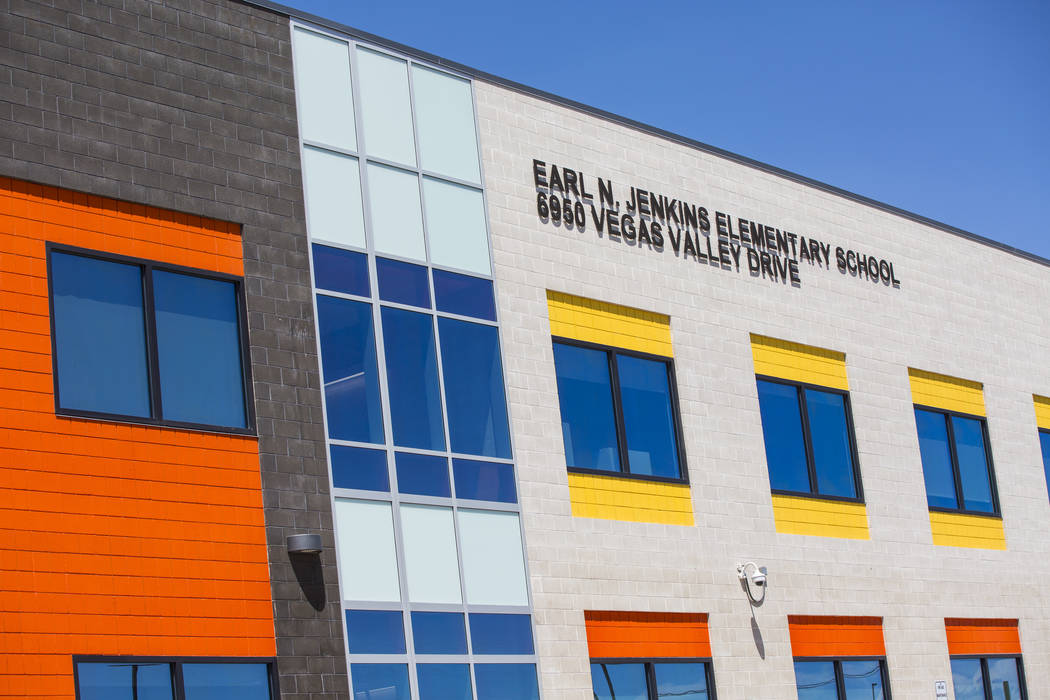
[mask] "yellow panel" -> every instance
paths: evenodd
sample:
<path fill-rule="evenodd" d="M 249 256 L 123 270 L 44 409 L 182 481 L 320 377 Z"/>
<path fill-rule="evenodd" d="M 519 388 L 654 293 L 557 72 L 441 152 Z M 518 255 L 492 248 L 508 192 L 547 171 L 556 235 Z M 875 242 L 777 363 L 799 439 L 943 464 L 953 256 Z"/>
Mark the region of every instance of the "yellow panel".
<path fill-rule="evenodd" d="M 983 387 L 980 383 L 925 371 L 909 368 L 909 374 L 913 403 L 946 410 L 982 416 L 986 416 L 983 398 Z"/>
<path fill-rule="evenodd" d="M 570 472 L 568 476 L 572 514 L 577 517 L 690 526 L 694 525 L 691 495 L 688 485 L 649 481 L 611 476 L 584 474 Z"/>
<path fill-rule="evenodd" d="M 667 357 L 672 357 L 670 318 L 665 315 L 547 290 L 551 335 Z"/>
<path fill-rule="evenodd" d="M 770 376 L 782 379 L 807 383 L 844 390 L 848 390 L 844 353 L 772 338 L 751 334 L 751 344 L 756 374 Z"/>
<path fill-rule="evenodd" d="M 1038 428 L 1050 430 L 1050 398 L 1044 397 L 1037 395 L 1033 395 L 1035 405 L 1035 409 Z"/>
<path fill-rule="evenodd" d="M 779 495 L 772 495 L 776 531 L 780 533 L 854 539 L 870 539 L 866 510 L 865 504 Z"/>
<path fill-rule="evenodd" d="M 1007 550 L 1003 524 L 1000 518 L 930 511 L 930 519 L 934 545 L 1000 550 Z"/>

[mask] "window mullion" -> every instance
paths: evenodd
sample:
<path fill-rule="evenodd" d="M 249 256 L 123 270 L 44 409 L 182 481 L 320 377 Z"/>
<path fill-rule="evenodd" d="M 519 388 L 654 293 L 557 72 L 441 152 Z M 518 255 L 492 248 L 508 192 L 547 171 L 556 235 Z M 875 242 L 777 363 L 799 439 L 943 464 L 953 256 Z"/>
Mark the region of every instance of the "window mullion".
<path fill-rule="evenodd" d="M 654 664 L 651 662 L 646 662 L 645 667 L 646 683 L 649 700 L 658 700 L 657 693 L 655 671 Z"/>
<path fill-rule="evenodd" d="M 980 664 L 985 697 L 988 700 L 993 700 L 993 696 L 991 683 L 989 675 L 988 662 L 987 657 L 982 657 L 980 660 Z"/>
<path fill-rule="evenodd" d="M 621 463 L 620 472 L 630 472 L 629 457 L 625 424 L 623 412 L 622 395 L 615 352 L 607 351 L 609 365 L 610 379 L 613 395 L 613 407 L 616 424 L 617 444 Z"/>
<path fill-rule="evenodd" d="M 957 500 L 957 509 L 961 511 L 966 510 L 961 480 L 961 476 L 956 443 L 953 425 L 950 414 L 944 413 L 942 415 L 946 423 L 946 431 L 948 438 L 948 443 L 952 467 L 953 478 Z"/>
<path fill-rule="evenodd" d="M 185 700 L 185 694 L 182 664 L 182 662 L 176 662 L 172 664 L 172 682 L 174 686 L 174 700 Z"/>
<path fill-rule="evenodd" d="M 147 362 L 152 418 L 159 421 L 163 418 L 161 394 L 159 359 L 153 278 L 151 265 L 142 265 L 143 285 L 143 310 L 146 329 Z"/>
<path fill-rule="evenodd" d="M 812 443 L 812 436 L 808 413 L 808 408 L 805 395 L 805 388 L 800 385 L 796 385 L 797 396 L 798 398 L 802 428 L 803 445 L 805 451 L 810 487 L 810 492 L 815 495 L 818 495 L 818 489 L 814 450 Z"/>
<path fill-rule="evenodd" d="M 837 693 L 837 698 L 840 700 L 846 700 L 844 677 L 841 660 L 835 660 L 833 663 L 836 685 Z"/>

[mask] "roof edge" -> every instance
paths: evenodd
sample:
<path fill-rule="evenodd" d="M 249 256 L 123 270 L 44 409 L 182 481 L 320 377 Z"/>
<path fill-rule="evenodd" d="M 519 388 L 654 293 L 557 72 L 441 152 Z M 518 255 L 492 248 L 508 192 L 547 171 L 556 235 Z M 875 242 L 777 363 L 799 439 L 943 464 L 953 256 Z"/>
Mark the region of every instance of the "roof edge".
<path fill-rule="evenodd" d="M 486 82 L 569 109 L 589 115 L 688 147 L 852 201 L 1013 255 L 1050 268 L 1050 259 L 902 208 L 742 155 L 639 121 L 462 64 L 341 23 L 268 0 L 236 0 L 239 2 L 291 18 L 303 20 L 435 65 L 447 68 L 481 81 Z"/>

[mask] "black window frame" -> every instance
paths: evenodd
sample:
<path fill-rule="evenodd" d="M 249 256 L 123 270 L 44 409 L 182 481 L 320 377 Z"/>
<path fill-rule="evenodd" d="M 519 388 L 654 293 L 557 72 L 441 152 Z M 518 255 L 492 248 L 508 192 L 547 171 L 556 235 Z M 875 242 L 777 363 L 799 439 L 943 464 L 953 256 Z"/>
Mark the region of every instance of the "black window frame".
<path fill-rule="evenodd" d="M 891 700 L 891 691 L 887 661 L 885 656 L 832 656 L 820 657 L 809 656 L 805 657 L 793 657 L 792 662 L 833 662 L 836 685 L 837 700 L 846 700 L 845 681 L 842 666 L 842 662 L 865 661 L 878 661 L 880 665 L 880 677 L 883 689 L 883 700 Z M 797 694 L 797 677 L 796 679 L 796 696 Z"/>
<path fill-rule="evenodd" d="M 72 660 L 75 696 L 75 700 L 81 700 L 81 696 L 78 665 L 82 663 L 168 664 L 171 668 L 172 688 L 172 700 L 185 700 L 185 692 L 182 667 L 185 664 L 266 664 L 270 683 L 270 700 L 280 700 L 281 696 L 276 657 L 272 657 L 164 656 L 82 655 L 73 655 Z"/>
<path fill-rule="evenodd" d="M 1023 655 L 1019 654 L 961 654 L 957 655 L 953 654 L 949 656 L 950 661 L 957 659 L 963 660 L 968 659 L 979 659 L 980 663 L 985 696 L 985 700 L 993 700 L 991 689 L 991 682 L 988 671 L 988 659 L 998 659 L 1007 658 L 1014 659 L 1017 663 L 1018 675 L 1021 697 L 1014 700 L 1028 700 L 1028 693 L 1023 661 Z"/>
<path fill-rule="evenodd" d="M 796 397 L 798 401 L 801 420 L 801 428 L 811 491 L 804 492 L 773 488 L 770 481 L 770 489 L 772 494 L 821 500 L 865 504 L 859 456 L 849 391 L 806 382 L 785 379 L 768 375 L 756 374 L 756 392 L 758 381 L 762 381 L 779 384 L 796 388 Z M 817 476 L 812 437 L 805 395 L 807 389 L 843 396 L 846 421 L 856 496 L 850 497 L 820 494 L 817 490 Z M 767 456 L 767 474 L 769 474 L 768 454 Z M 765 429 L 763 425 L 763 445 Z"/>
<path fill-rule="evenodd" d="M 246 289 L 243 277 L 77 247 L 47 242 L 46 250 L 47 283 L 55 414 L 61 416 L 174 428 L 225 434 L 256 435 L 256 420 L 247 318 Z M 58 371 L 58 352 L 55 321 L 52 264 L 52 253 L 58 253 L 139 267 L 141 271 L 147 371 L 149 391 L 150 416 L 145 417 L 61 407 Z M 237 305 L 238 333 L 246 427 L 226 426 L 193 422 L 167 420 L 163 418 L 152 272 L 157 270 L 234 284 Z"/>
<path fill-rule="evenodd" d="M 1047 462 L 1044 458 L 1044 474 L 1046 485 L 1048 489 L 1048 493 L 1050 493 L 1050 462 Z M 1050 438 L 1050 429 L 1044 428 L 1039 428 L 1037 432 L 1039 436 L 1039 450 L 1042 458 L 1042 435 L 1046 435 Z"/>
<path fill-rule="evenodd" d="M 977 415 L 919 404 L 913 404 L 913 410 L 920 410 L 943 415 L 945 420 L 955 494 L 959 507 L 955 508 L 927 504 L 929 511 L 952 513 L 989 518 L 1002 519 L 997 487 L 997 483 L 986 416 Z M 975 420 L 981 425 L 993 509 L 991 513 L 965 509 L 954 430 L 950 418 L 953 416 Z M 926 466 L 921 463 L 921 449 L 920 452 L 920 463 L 924 471 Z M 916 435 L 918 439 L 918 428 L 916 424 Z"/>
<path fill-rule="evenodd" d="M 688 472 L 675 368 L 673 358 L 607 345 L 558 336 L 552 336 L 552 345 L 561 344 L 605 352 L 607 358 L 612 396 L 612 403 L 620 467 L 617 471 L 567 466 L 567 472 L 637 479 L 645 481 L 684 484 L 689 484 Z M 617 354 L 662 363 L 666 367 L 672 416 L 672 423 L 675 434 L 675 444 L 678 456 L 679 477 L 668 477 L 656 475 L 636 474 L 629 471 L 630 465 L 618 370 L 616 359 Z"/>
<path fill-rule="evenodd" d="M 658 700 L 655 678 L 654 664 L 667 663 L 681 664 L 686 663 L 705 663 L 705 678 L 708 690 L 708 700 L 716 700 L 716 689 L 713 665 L 711 657 L 653 657 L 631 658 L 616 657 L 614 658 L 590 658 L 589 664 L 619 665 L 630 664 L 643 664 L 648 696 L 649 700 Z"/>

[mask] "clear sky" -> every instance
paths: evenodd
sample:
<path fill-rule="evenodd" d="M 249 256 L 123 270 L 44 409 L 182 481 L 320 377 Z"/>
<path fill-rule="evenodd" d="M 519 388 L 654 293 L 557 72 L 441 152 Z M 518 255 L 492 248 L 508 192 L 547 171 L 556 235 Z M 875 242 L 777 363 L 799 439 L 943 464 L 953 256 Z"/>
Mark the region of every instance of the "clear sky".
<path fill-rule="evenodd" d="M 1043 0 L 872 0 L 787 3 L 773 0 L 734 2 L 687 1 L 541 3 L 469 0 L 370 0 L 284 0 L 285 4 L 479 69 L 646 123 L 835 185 L 1046 257 L 1050 256 L 1050 3 Z"/>

